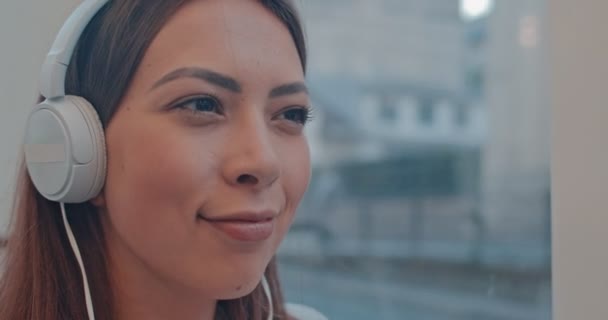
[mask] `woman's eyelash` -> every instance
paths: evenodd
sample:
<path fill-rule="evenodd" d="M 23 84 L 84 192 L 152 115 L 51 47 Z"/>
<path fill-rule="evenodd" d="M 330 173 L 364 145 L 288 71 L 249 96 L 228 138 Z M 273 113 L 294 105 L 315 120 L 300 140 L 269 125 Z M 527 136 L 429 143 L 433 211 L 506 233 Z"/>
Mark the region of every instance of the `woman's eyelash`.
<path fill-rule="evenodd" d="M 291 107 L 285 110 L 280 114 L 283 119 L 290 121 L 295 122 L 301 125 L 305 125 L 313 119 L 313 109 L 310 107 L 306 107 L 298 106 L 296 107 Z"/>
<path fill-rule="evenodd" d="M 202 95 L 183 99 L 182 101 L 175 104 L 173 108 L 181 109 L 195 114 L 202 113 L 213 113 L 222 114 L 223 112 L 222 106 L 218 99 L 212 96 L 206 95 Z"/>
<path fill-rule="evenodd" d="M 308 111 L 307 112 L 306 123 L 313 121 L 315 118 L 316 110 L 314 107 L 310 106 L 304 108 Z"/>
<path fill-rule="evenodd" d="M 198 96 L 194 96 L 182 99 L 176 103 L 173 104 L 173 108 L 193 114 L 195 116 L 206 116 L 210 113 L 222 115 L 224 112 L 222 104 L 216 97 L 209 95 L 200 95 Z M 303 126 L 305 125 L 314 119 L 314 108 L 310 106 L 292 106 L 286 108 L 278 114 L 278 118 L 293 122 Z"/>

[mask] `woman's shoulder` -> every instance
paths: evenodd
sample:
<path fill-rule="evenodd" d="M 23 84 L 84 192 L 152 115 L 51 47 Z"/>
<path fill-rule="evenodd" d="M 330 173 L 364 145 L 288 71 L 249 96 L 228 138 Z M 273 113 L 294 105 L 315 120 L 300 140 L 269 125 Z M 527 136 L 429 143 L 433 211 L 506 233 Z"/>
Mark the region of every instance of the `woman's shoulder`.
<path fill-rule="evenodd" d="M 294 317 L 298 320 L 327 320 L 329 319 L 318 311 L 313 308 L 304 305 L 293 303 L 286 303 L 285 306 L 287 312 L 290 316 Z"/>

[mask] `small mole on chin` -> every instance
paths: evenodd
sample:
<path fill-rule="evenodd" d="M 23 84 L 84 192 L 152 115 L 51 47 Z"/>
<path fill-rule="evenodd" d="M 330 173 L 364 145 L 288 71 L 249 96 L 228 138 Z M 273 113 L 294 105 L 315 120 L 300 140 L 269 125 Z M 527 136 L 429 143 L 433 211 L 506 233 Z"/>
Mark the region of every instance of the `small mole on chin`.
<path fill-rule="evenodd" d="M 240 285 L 236 287 L 236 290 L 239 291 L 242 289 L 242 285 Z"/>

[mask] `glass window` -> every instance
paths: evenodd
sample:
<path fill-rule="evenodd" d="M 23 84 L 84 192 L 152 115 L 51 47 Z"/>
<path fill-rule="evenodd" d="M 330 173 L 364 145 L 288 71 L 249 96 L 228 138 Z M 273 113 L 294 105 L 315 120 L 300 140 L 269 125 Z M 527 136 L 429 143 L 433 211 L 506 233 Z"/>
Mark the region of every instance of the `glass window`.
<path fill-rule="evenodd" d="M 542 74 L 543 32 L 539 30 L 545 11 L 543 0 L 510 1 L 472 0 L 418 0 L 338 1 L 308 0 L 299 2 L 310 42 L 309 86 L 316 105 L 316 122 L 309 136 L 313 154 L 313 180 L 278 256 L 286 300 L 313 305 L 332 319 L 551 320 L 550 208 L 549 169 L 549 114 Z M 357 69 L 345 62 L 347 56 L 356 57 Z M 376 119 L 394 119 L 390 127 Z M 440 111 L 433 110 L 442 101 Z"/>
<path fill-rule="evenodd" d="M 434 119 L 434 101 L 430 99 L 426 98 L 424 98 L 420 100 L 420 104 L 418 110 L 418 118 L 419 122 L 423 125 L 431 125 Z"/>

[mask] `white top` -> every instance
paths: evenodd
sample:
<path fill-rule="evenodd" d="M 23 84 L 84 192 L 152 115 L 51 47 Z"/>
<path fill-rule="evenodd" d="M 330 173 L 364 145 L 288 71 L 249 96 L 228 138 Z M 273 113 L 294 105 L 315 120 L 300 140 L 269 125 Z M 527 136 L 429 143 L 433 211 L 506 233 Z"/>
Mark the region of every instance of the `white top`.
<path fill-rule="evenodd" d="M 299 320 L 327 320 L 329 319 L 318 311 L 310 307 L 304 305 L 292 303 L 286 303 L 285 305 L 287 313 L 292 316 Z"/>

